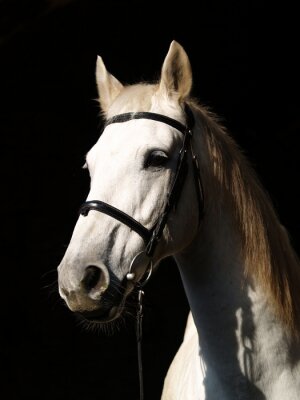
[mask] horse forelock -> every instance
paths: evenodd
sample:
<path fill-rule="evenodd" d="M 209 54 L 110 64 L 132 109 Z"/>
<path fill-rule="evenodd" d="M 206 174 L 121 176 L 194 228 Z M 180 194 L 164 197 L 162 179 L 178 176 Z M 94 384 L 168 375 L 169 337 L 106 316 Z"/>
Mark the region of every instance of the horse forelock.
<path fill-rule="evenodd" d="M 159 113 L 175 119 L 184 124 L 185 122 L 184 103 L 179 103 L 176 95 L 172 96 L 168 96 L 168 94 L 161 91 L 158 84 L 142 83 L 125 86 L 112 104 L 107 113 L 106 118 L 110 118 L 116 115 L 129 112 L 154 112 Z"/>
<path fill-rule="evenodd" d="M 150 111 L 152 106 L 153 97 L 157 90 L 158 86 L 159 85 L 143 83 L 138 84 L 125 86 L 118 96 L 116 98 L 110 108 L 107 117 L 109 118 L 118 114 L 129 112 Z"/>

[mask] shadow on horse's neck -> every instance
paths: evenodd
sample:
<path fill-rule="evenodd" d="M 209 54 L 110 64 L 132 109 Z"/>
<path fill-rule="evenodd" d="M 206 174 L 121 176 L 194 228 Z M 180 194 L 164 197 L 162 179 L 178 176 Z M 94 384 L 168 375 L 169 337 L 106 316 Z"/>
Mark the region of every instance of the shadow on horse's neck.
<path fill-rule="evenodd" d="M 204 386 L 207 400 L 232 399 L 244 399 L 259 400 L 281 398 L 274 394 L 274 387 L 285 398 L 297 400 L 300 388 L 300 347 L 290 334 L 288 323 L 292 322 L 298 331 L 299 288 L 300 280 L 299 263 L 290 245 L 287 234 L 280 224 L 267 197 L 261 188 L 246 161 L 230 139 L 205 113 L 198 109 L 203 125 L 194 136 L 199 142 L 197 148 L 204 182 L 205 208 L 205 215 L 196 237 L 189 247 L 175 256 L 192 312 L 199 337 L 200 355 L 205 365 Z"/>
<path fill-rule="evenodd" d="M 254 375 L 252 353 L 254 346 L 254 324 L 252 312 L 252 301 L 247 293 L 251 286 L 244 276 L 244 269 L 239 256 L 239 238 L 235 233 L 230 220 L 225 215 L 219 217 L 219 221 L 204 222 L 197 238 L 187 251 L 181 254 L 176 258 L 197 329 L 200 343 L 200 355 L 205 365 L 205 376 L 204 385 L 207 399 L 227 398 L 231 399 L 235 398 L 263 400 L 266 398 L 252 382 L 256 380 Z"/>

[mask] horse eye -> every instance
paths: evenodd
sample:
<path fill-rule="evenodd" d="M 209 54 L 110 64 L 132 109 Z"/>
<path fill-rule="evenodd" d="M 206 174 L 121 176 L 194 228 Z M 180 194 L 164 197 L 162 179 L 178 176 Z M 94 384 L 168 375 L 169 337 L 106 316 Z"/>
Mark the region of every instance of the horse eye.
<path fill-rule="evenodd" d="M 147 159 L 146 158 L 145 166 L 146 168 L 151 167 L 161 167 L 165 165 L 168 161 L 169 159 L 168 155 L 164 152 L 160 150 L 156 150 L 152 152 L 151 152 Z"/>

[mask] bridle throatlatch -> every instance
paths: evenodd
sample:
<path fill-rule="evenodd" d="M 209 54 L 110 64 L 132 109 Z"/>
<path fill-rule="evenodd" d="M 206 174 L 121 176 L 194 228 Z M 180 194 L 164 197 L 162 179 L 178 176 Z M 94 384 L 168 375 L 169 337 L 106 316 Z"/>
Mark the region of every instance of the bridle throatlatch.
<path fill-rule="evenodd" d="M 194 180 L 197 196 L 199 215 L 199 223 L 202 219 L 204 214 L 204 200 L 202 183 L 197 158 L 193 150 L 191 139 L 193 134 L 193 129 L 195 122 L 192 111 L 186 103 L 185 107 L 186 123 L 184 126 L 181 122 L 164 115 L 150 112 L 132 112 L 120 114 L 111 118 L 106 121 L 105 127 L 115 123 L 124 123 L 136 119 L 147 119 L 166 124 L 179 131 L 183 134 L 183 140 L 178 159 L 175 175 L 169 191 L 164 209 L 152 228 L 148 229 L 139 222 L 129 215 L 105 202 L 98 200 L 85 201 L 80 208 L 80 215 L 87 216 L 90 210 L 95 210 L 108 215 L 126 225 L 142 237 L 145 244 L 145 250 L 137 254 L 132 260 L 128 274 L 126 276 L 127 280 L 133 282 L 138 290 L 138 303 L 136 332 L 137 338 L 140 391 L 140 400 L 143 400 L 143 385 L 142 362 L 141 344 L 142 338 L 142 320 L 143 314 L 142 301 L 144 293 L 143 288 L 151 276 L 153 266 L 152 259 L 157 245 L 161 237 L 170 213 L 176 206 L 180 197 L 188 170 L 188 151 L 190 150 L 192 158 Z M 139 266 L 146 269 L 140 278 L 136 280 L 136 272 Z"/>

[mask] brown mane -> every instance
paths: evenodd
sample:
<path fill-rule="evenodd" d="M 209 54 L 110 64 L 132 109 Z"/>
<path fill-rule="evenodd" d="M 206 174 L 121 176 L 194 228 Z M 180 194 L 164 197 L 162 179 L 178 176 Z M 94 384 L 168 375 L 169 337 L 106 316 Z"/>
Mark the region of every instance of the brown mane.
<path fill-rule="evenodd" d="M 265 292 L 269 294 L 269 298 L 282 321 L 296 334 L 300 337 L 300 263 L 297 256 L 290 243 L 287 231 L 281 224 L 268 195 L 261 185 L 254 171 L 232 138 L 228 134 L 215 115 L 195 101 L 189 101 L 191 106 L 199 116 L 206 141 L 207 148 L 210 159 L 208 168 L 218 183 L 218 195 L 229 192 L 231 204 L 236 216 L 237 227 L 241 237 L 242 249 L 242 255 L 245 261 L 245 274 L 257 280 Z M 145 84 L 138 84 L 125 87 L 114 103 L 111 109 L 112 114 L 131 111 L 149 111 L 153 94 L 157 91 L 159 85 Z"/>
<path fill-rule="evenodd" d="M 290 243 L 287 232 L 280 222 L 268 196 L 258 180 L 256 175 L 237 145 L 217 120 L 215 116 L 197 103 L 192 101 L 193 108 L 197 110 L 204 130 L 209 153 L 211 157 L 210 168 L 224 192 L 230 193 L 231 201 L 236 214 L 236 220 L 242 243 L 242 255 L 245 261 L 245 273 L 255 278 L 267 293 L 279 316 L 291 329 L 296 335 L 300 337 L 300 264 L 297 256 Z"/>

